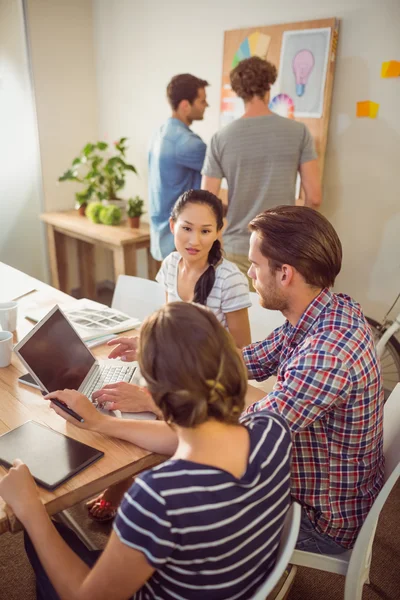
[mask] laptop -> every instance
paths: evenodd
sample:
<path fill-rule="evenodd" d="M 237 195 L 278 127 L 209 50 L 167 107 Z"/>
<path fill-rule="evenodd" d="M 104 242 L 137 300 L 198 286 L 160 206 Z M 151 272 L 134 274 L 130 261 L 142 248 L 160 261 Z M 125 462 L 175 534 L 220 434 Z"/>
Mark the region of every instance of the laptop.
<path fill-rule="evenodd" d="M 90 399 L 94 391 L 100 389 L 107 384 L 120 381 L 133 382 L 134 378 L 140 378 L 140 373 L 136 362 L 125 363 L 116 359 L 97 360 L 80 337 L 60 308 L 56 305 L 14 348 L 16 354 L 40 387 L 41 391 L 46 393 L 64 389 L 74 389 L 82 393 Z"/>

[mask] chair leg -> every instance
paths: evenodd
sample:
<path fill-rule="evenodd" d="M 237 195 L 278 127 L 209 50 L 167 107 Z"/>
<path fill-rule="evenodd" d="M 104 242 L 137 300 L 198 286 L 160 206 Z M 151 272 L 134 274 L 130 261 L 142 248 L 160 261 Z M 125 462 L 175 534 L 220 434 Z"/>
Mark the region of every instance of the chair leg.
<path fill-rule="evenodd" d="M 346 576 L 344 596 L 344 600 L 362 600 L 362 596 L 364 581 L 360 578 Z"/>
<path fill-rule="evenodd" d="M 86 546 L 90 550 L 96 550 L 98 549 L 89 538 L 84 531 L 72 516 L 71 516 L 67 510 L 65 510 L 57 514 L 57 519 L 65 525 L 72 529 L 79 538 Z"/>

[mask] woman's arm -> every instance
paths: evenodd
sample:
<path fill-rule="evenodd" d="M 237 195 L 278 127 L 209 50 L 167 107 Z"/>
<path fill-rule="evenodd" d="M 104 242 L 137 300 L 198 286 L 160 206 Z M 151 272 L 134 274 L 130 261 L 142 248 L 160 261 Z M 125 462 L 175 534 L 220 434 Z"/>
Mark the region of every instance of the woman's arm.
<path fill-rule="evenodd" d="M 250 344 L 251 340 L 250 327 L 248 315 L 248 308 L 243 309 L 231 312 L 225 314 L 229 331 L 234 339 L 237 347 L 242 348 Z"/>
<path fill-rule="evenodd" d="M 92 570 L 72 551 L 56 530 L 39 498 L 35 483 L 27 467 L 19 461 L 15 461 L 14 466 L 0 482 L 0 494 L 4 499 L 24 526 L 34 546 L 40 560 L 47 574 L 60 597 L 65 600 L 124 600 L 141 588 L 154 572 L 154 568 L 149 564 L 142 553 L 123 544 L 118 538 L 116 534 L 112 533 L 106 548 Z"/>
<path fill-rule="evenodd" d="M 139 421 L 120 419 L 101 414 L 84 395 L 72 390 L 65 390 L 53 392 L 47 395 L 46 399 L 56 398 L 67 405 L 84 419 L 83 423 L 79 422 L 57 406 L 51 405 L 57 414 L 76 426 L 93 431 L 128 441 L 149 451 L 167 455 L 173 455 L 178 445 L 178 439 L 175 433 L 165 421 L 149 421 L 143 420 Z"/>

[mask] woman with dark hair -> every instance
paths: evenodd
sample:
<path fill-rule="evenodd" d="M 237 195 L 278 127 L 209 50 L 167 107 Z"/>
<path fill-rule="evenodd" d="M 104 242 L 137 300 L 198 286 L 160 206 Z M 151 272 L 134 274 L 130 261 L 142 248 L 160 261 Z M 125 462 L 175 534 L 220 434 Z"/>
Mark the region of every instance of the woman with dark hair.
<path fill-rule="evenodd" d="M 221 200 L 212 193 L 202 190 L 189 190 L 180 196 L 171 212 L 170 225 L 174 238 L 176 250 L 165 259 L 156 278 L 165 288 L 167 301 L 189 301 L 209 306 L 223 326 L 229 330 L 233 337 L 237 346 L 241 348 L 250 343 L 250 329 L 247 310 L 251 305 L 247 280 L 240 272 L 236 265 L 223 258 L 221 244 L 219 237 L 223 227 L 223 206 Z"/>
<path fill-rule="evenodd" d="M 238 347 L 242 348 L 250 343 L 250 329 L 248 315 L 248 308 L 251 304 L 247 281 L 236 265 L 223 258 L 219 236 L 223 226 L 223 209 L 221 200 L 212 193 L 202 190 L 190 190 L 181 195 L 173 207 L 170 220 L 170 225 L 177 251 L 172 253 L 164 259 L 156 279 L 165 287 L 167 302 L 176 301 L 192 302 L 205 305 L 212 310 L 221 324 L 229 331 Z M 139 412 L 152 411 L 160 417 L 160 412 L 155 408 L 150 396 L 139 386 L 124 382 L 107 385 L 93 394 L 92 398 L 110 409 L 120 410 L 124 412 Z M 89 513 L 95 520 L 104 521 L 112 519 L 115 515 L 120 500 L 130 482 L 128 481 L 110 487 L 104 492 L 87 503 Z M 109 345 L 117 346 L 110 353 L 110 358 L 120 358 L 124 360 L 135 360 L 138 337 L 122 337 L 111 341 Z"/>
<path fill-rule="evenodd" d="M 284 419 L 264 410 L 241 419 L 247 385 L 247 376 L 244 364 L 231 338 L 210 310 L 195 304 L 177 302 L 167 304 L 143 323 L 138 357 L 140 368 L 155 402 L 163 414 L 164 421 L 127 421 L 102 414 L 79 392 L 68 390 L 51 393 L 46 397 L 60 399 L 82 416 L 85 422 L 80 423 L 52 404 L 57 413 L 74 425 L 130 441 L 148 450 L 171 456 L 166 462 L 139 475 L 126 494 L 118 512 L 110 538 L 104 551 L 89 551 L 71 530 L 50 520 L 27 467 L 18 460 L 0 483 L 0 494 L 26 529 L 25 547 L 37 578 L 37 600 L 75 599 L 88 600 L 161 598 L 165 600 L 182 599 L 244 600 L 251 597 L 273 569 L 285 516 L 290 504 L 290 434 Z"/>

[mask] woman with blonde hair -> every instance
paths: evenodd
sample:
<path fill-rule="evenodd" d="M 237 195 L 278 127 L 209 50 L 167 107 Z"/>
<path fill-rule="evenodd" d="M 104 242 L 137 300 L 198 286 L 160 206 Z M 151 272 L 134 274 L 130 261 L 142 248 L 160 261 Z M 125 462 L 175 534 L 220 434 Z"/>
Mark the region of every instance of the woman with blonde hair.
<path fill-rule="evenodd" d="M 241 418 L 247 386 L 246 370 L 232 339 L 211 311 L 198 305 L 186 303 L 169 303 L 149 317 L 143 325 L 139 349 L 139 365 L 154 401 L 164 416 L 164 421 L 125 421 L 99 413 L 87 398 L 75 391 L 65 390 L 48 394 L 48 399 L 57 398 L 81 415 L 85 422 L 79 423 L 53 404 L 54 411 L 74 425 L 127 440 L 148 450 L 172 456 L 169 460 L 137 477 L 120 506 L 109 541 L 103 552 L 89 552 L 70 530 L 51 522 L 38 496 L 35 484 L 26 466 L 19 461 L 0 482 L 0 493 L 25 528 L 27 554 L 37 575 L 38 599 L 120 600 L 128 598 L 199 599 L 249 599 L 272 569 L 275 561 L 284 518 L 290 503 L 289 470 L 291 441 L 287 425 L 278 415 L 263 411 Z"/>

